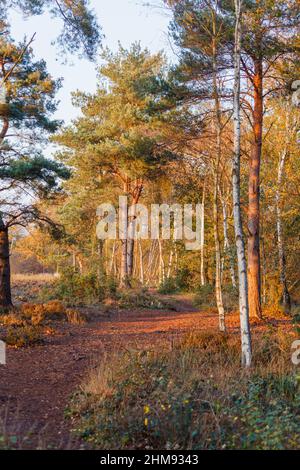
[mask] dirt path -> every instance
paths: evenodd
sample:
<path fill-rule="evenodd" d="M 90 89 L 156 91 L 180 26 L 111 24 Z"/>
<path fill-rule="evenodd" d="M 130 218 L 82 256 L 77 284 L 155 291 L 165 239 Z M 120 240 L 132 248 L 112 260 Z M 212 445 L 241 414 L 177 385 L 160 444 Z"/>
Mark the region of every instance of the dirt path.
<path fill-rule="evenodd" d="M 70 396 L 76 389 L 92 364 L 99 362 L 103 353 L 124 347 L 139 348 L 153 348 L 158 343 L 169 344 L 177 335 L 194 328 L 200 328 L 200 316 L 187 299 L 182 298 L 177 301 L 176 311 L 159 310 L 127 311 L 112 314 L 109 318 L 102 317 L 83 326 L 65 325 L 59 329 L 60 333 L 47 337 L 44 344 L 33 348 L 19 349 L 7 348 L 7 366 L 0 366 L 0 405 L 4 430 L 14 436 L 18 436 L 18 446 L 29 448 L 43 447 L 66 448 L 77 444 L 71 441 L 68 429 L 68 423 L 64 418 L 64 411 Z M 208 319 L 212 327 L 217 326 L 216 317 L 212 315 L 204 321 L 205 315 L 201 314 L 202 327 L 208 328 Z"/>
<path fill-rule="evenodd" d="M 176 311 L 162 310 L 122 311 L 89 323 L 83 326 L 65 325 L 60 327 L 59 334 L 48 337 L 43 345 L 25 349 L 7 349 L 7 366 L 0 366 L 0 405 L 6 431 L 19 438 L 18 447 L 23 448 L 51 447 L 58 448 L 78 447 L 80 443 L 74 443 L 70 437 L 68 421 L 64 419 L 64 412 L 70 396 L 77 388 L 90 367 L 101 360 L 102 353 L 125 347 L 151 349 L 159 346 L 167 346 L 179 335 L 192 329 L 218 329 L 217 314 L 198 312 L 194 309 L 189 298 L 178 298 L 176 307 Z M 229 317 L 230 330 L 238 330 L 238 317 Z"/>

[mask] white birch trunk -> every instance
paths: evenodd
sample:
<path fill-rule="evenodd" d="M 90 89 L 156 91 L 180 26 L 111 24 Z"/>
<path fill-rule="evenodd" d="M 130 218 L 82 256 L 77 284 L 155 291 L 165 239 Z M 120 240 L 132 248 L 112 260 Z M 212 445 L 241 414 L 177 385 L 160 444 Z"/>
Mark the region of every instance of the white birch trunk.
<path fill-rule="evenodd" d="M 165 280 L 165 265 L 163 255 L 163 250 L 162 243 L 161 239 L 158 240 L 159 246 L 159 283 L 163 283 Z"/>
<path fill-rule="evenodd" d="M 241 128 L 240 105 L 240 71 L 241 49 L 241 14 L 242 0 L 235 0 L 236 21 L 235 32 L 234 70 L 234 139 L 234 151 L 232 176 L 233 194 L 233 202 L 235 238 L 237 252 L 238 268 L 239 290 L 240 329 L 241 331 L 241 355 L 242 365 L 249 367 L 251 363 L 252 355 L 251 338 L 249 320 L 248 287 L 247 274 L 247 266 L 245 254 L 245 249 L 242 226 L 240 192 L 240 154 Z"/>
<path fill-rule="evenodd" d="M 143 286 L 144 284 L 144 271 L 143 258 L 142 243 L 140 239 L 138 239 L 139 254 L 140 262 L 140 281 Z"/>
<path fill-rule="evenodd" d="M 279 266 L 280 280 L 282 288 L 282 302 L 286 312 L 290 312 L 291 306 L 291 301 L 287 285 L 286 268 L 286 260 L 283 239 L 282 221 L 281 204 L 281 194 L 280 194 L 284 171 L 284 167 L 287 156 L 287 148 L 285 147 L 279 158 L 277 183 L 276 196 L 277 233 L 278 255 L 279 262 Z"/>
<path fill-rule="evenodd" d="M 110 275 L 114 274 L 113 273 L 115 257 L 116 249 L 116 241 L 114 241 L 113 246 L 111 258 L 110 268 L 109 271 Z"/>
<path fill-rule="evenodd" d="M 216 301 L 219 317 L 219 325 L 220 331 L 226 331 L 225 320 L 225 313 L 224 309 L 222 292 L 221 281 L 221 258 L 220 245 L 218 225 L 218 201 L 217 192 L 218 194 L 217 185 L 217 175 L 215 176 L 214 189 L 213 207 L 214 217 L 214 227 L 215 249 L 215 264 L 216 262 L 215 271 L 215 289 Z"/>
<path fill-rule="evenodd" d="M 228 258 L 229 262 L 230 275 L 233 288 L 234 287 L 236 287 L 235 271 L 234 266 L 234 260 L 231 251 L 231 247 L 228 234 L 228 222 L 227 209 L 227 205 L 225 197 L 221 196 L 221 200 L 223 216 L 223 223 L 224 245 L 224 255 Z"/>
<path fill-rule="evenodd" d="M 167 278 L 168 279 L 170 278 L 171 274 L 172 267 L 173 261 L 173 256 L 174 252 L 173 251 L 173 247 L 172 247 L 170 252 L 168 265 Z"/>

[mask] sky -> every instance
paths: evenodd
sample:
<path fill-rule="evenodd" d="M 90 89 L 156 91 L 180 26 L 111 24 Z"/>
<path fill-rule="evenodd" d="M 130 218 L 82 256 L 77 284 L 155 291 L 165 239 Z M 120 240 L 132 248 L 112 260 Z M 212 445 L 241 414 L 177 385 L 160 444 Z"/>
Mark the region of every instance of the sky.
<path fill-rule="evenodd" d="M 84 60 L 68 56 L 68 64 L 63 64 L 61 57 L 58 57 L 57 48 L 51 44 L 52 40 L 58 36 L 61 26 L 60 20 L 54 20 L 47 14 L 25 20 L 19 13 L 13 12 L 10 19 L 12 36 L 17 40 L 22 40 L 25 34 L 28 39 L 36 32 L 36 37 L 32 46 L 36 58 L 45 58 L 48 70 L 54 78 L 63 77 L 63 88 L 58 92 L 59 107 L 55 117 L 69 123 L 80 112 L 71 104 L 71 92 L 78 90 L 93 92 L 96 88 L 96 65 Z M 134 41 L 140 41 L 142 46 L 147 48 L 153 53 L 164 49 L 168 57 L 172 60 L 172 50 L 168 38 L 168 25 L 170 18 L 164 9 L 145 5 L 147 0 L 91 0 L 90 4 L 96 13 L 103 32 L 105 36 L 102 46 L 109 47 L 113 52 L 117 50 L 119 40 L 123 47 L 129 48 Z M 154 3 L 159 4 L 159 0 L 153 0 Z"/>

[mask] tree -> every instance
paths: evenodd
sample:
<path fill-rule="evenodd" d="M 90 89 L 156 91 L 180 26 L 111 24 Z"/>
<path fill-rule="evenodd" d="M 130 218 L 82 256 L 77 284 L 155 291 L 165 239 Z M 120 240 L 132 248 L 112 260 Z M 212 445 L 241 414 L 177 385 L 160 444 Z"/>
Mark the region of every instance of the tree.
<path fill-rule="evenodd" d="M 97 48 L 101 39 L 101 33 L 94 14 L 90 9 L 88 0 L 79 0 L 75 1 L 65 0 L 1 0 L 0 5 L 1 8 L 0 17 L 2 21 L 2 29 L 6 29 L 9 11 L 13 8 L 15 8 L 22 12 L 25 16 L 42 15 L 47 9 L 52 16 L 62 19 L 63 23 L 63 28 L 61 33 L 57 39 L 58 44 L 63 51 L 72 53 L 81 51 L 82 54 L 88 58 L 94 60 Z"/>
<path fill-rule="evenodd" d="M 240 82 L 241 78 L 240 73 L 241 45 L 242 17 L 242 0 L 235 0 L 236 25 L 235 32 L 234 77 L 234 97 L 233 108 L 234 114 L 233 118 L 234 126 L 234 155 L 233 160 L 232 183 L 233 204 L 234 212 L 235 238 L 238 263 L 239 293 L 240 328 L 241 332 L 242 364 L 249 367 L 251 363 L 251 342 L 249 320 L 248 287 L 247 278 L 247 267 L 243 233 L 241 209 L 240 190 L 240 168 L 241 146 L 241 134 L 240 91 Z"/>
<path fill-rule="evenodd" d="M 0 179 L 1 183 L 0 192 L 0 236 L 1 240 L 0 261 L 0 306 L 11 306 L 9 256 L 9 241 L 8 234 L 9 228 L 17 224 L 24 225 L 36 219 L 46 222 L 50 222 L 40 213 L 35 204 L 34 198 L 47 197 L 60 186 L 58 178 L 64 178 L 68 176 L 68 171 L 60 164 L 43 156 L 43 145 L 48 134 L 54 132 L 60 123 L 50 119 L 50 114 L 56 110 L 55 94 L 60 85 L 59 81 L 55 82 L 47 72 L 44 61 L 33 62 L 32 57 L 32 50 L 22 44 L 18 46 L 2 37 L 0 43 L 0 66 L 2 78 L 2 99 L 0 107 L 0 112 L 3 123 L 0 135 Z"/>
<path fill-rule="evenodd" d="M 253 105 L 244 96 L 244 102 L 247 107 L 246 114 L 249 119 L 253 134 L 251 147 L 249 171 L 248 238 L 248 266 L 249 302 L 250 316 L 262 317 L 261 305 L 260 238 L 259 234 L 260 224 L 260 171 L 262 154 L 264 103 L 267 96 L 283 87 L 282 76 L 278 71 L 278 61 L 292 61 L 296 51 L 294 41 L 299 20 L 300 10 L 298 1 L 291 1 L 288 5 L 283 1 L 255 1 L 245 1 L 244 33 L 242 37 L 241 52 L 241 60 L 243 72 L 250 84 L 250 91 L 246 91 L 253 97 Z"/>
<path fill-rule="evenodd" d="M 96 95 L 88 95 L 78 92 L 74 97 L 75 104 L 81 107 L 83 115 L 75 121 L 73 126 L 65 129 L 54 139 L 65 148 L 60 157 L 66 163 L 75 169 L 75 175 L 92 168 L 91 174 L 99 180 L 102 187 L 109 177 L 121 195 L 128 196 L 128 205 L 137 205 L 148 181 L 157 177 L 161 172 L 166 162 L 172 158 L 172 149 L 167 145 L 165 136 L 169 121 L 160 119 L 160 106 L 153 94 L 156 86 L 156 82 L 163 73 L 164 60 L 161 54 L 152 55 L 146 50 L 142 50 L 138 44 L 134 44 L 128 52 L 121 47 L 116 55 L 107 51 L 104 55 L 106 62 L 99 70 L 101 80 Z M 128 241 L 126 232 L 122 238 L 121 275 L 120 280 L 121 286 L 128 286 L 132 275 L 134 246 L 134 229 Z M 135 215 L 134 210 L 131 215 L 124 215 L 130 230 L 134 223 Z"/>
<path fill-rule="evenodd" d="M 267 98 L 285 86 L 284 68 L 291 75 L 297 61 L 297 28 L 300 13 L 299 2 L 293 0 L 287 5 L 285 1 L 265 0 L 246 0 L 243 5 L 244 11 L 243 32 L 241 44 L 241 56 L 243 111 L 252 132 L 249 166 L 248 207 L 248 263 L 249 307 L 251 316 L 261 317 L 260 282 L 260 237 L 259 233 L 260 219 L 260 170 L 262 153 L 264 105 Z M 182 77 L 192 83 L 193 89 L 203 101 L 208 98 L 205 92 L 205 83 L 213 74 L 213 64 L 207 55 L 207 49 L 213 46 L 211 30 L 208 26 L 211 18 L 215 15 L 219 40 L 217 67 L 219 75 L 230 83 L 230 75 L 233 69 L 234 26 L 235 17 L 231 2 L 193 0 L 181 1 L 167 1 L 172 7 L 174 20 L 171 25 L 171 31 L 180 51 L 182 59 Z M 229 98 L 232 92 L 225 89 L 221 95 L 224 101 Z"/>
<path fill-rule="evenodd" d="M 175 73 L 179 81 L 188 84 L 188 92 L 183 98 L 191 103 L 206 122 L 207 126 L 206 138 L 209 142 L 210 152 L 209 165 L 210 171 L 213 175 L 213 209 L 215 252 L 215 288 L 216 302 L 218 310 L 220 330 L 225 332 L 225 317 L 222 290 L 222 282 L 221 249 L 219 229 L 219 193 L 221 182 L 224 157 L 222 138 L 227 121 L 222 103 L 222 98 L 227 92 L 223 72 L 228 66 L 229 60 L 224 49 L 230 33 L 227 27 L 227 18 L 220 15 L 221 3 L 217 1 L 188 1 L 166 1 L 171 5 L 173 12 L 173 20 L 171 24 L 171 32 L 176 44 L 180 50 L 180 62 Z M 205 137 L 200 128 L 198 136 Z"/>

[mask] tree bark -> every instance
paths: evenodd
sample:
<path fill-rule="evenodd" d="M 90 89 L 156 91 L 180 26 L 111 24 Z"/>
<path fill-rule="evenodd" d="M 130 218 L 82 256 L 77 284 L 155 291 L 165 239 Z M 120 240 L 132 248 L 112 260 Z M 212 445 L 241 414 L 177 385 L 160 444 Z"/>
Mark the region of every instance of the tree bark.
<path fill-rule="evenodd" d="M 128 288 L 129 286 L 128 271 L 127 266 L 127 240 L 121 240 L 121 265 L 120 284 L 120 288 Z"/>
<path fill-rule="evenodd" d="M 263 110 L 263 72 L 261 59 L 254 59 L 254 73 L 253 77 L 254 93 L 253 128 L 254 132 L 250 160 L 249 183 L 248 227 L 248 273 L 249 295 L 249 311 L 251 317 L 255 317 L 262 318 L 261 299 L 261 277 L 260 254 L 260 173 L 262 142 Z"/>
<path fill-rule="evenodd" d="M 251 364 L 252 352 L 249 319 L 248 291 L 247 270 L 243 232 L 242 225 L 240 191 L 240 158 L 241 150 L 240 146 L 241 138 L 240 94 L 240 62 L 241 40 L 241 12 L 242 0 L 235 0 L 236 21 L 235 32 L 234 75 L 234 144 L 234 152 L 232 178 L 233 196 L 233 207 L 235 234 L 235 241 L 237 253 L 239 288 L 239 305 L 240 321 L 241 343 L 241 359 L 242 365 L 249 367 Z"/>
<path fill-rule="evenodd" d="M 128 207 L 126 202 L 126 206 L 122 208 L 121 217 L 123 225 L 122 229 L 121 238 L 121 258 L 120 279 L 120 288 L 129 288 L 130 284 L 128 274 Z M 124 185 L 124 194 L 128 197 L 128 180 Z"/>
<path fill-rule="evenodd" d="M 206 190 L 205 183 L 204 181 L 203 188 L 202 198 L 201 219 L 201 225 L 200 246 L 201 244 L 200 253 L 200 278 L 201 286 L 204 286 L 206 282 L 205 278 L 204 261 L 204 250 L 205 230 L 205 196 Z"/>
<path fill-rule="evenodd" d="M 109 274 L 111 275 L 115 274 L 114 271 L 115 256 L 116 252 L 116 241 L 114 241 L 112 249 L 110 265 L 109 270 Z"/>
<path fill-rule="evenodd" d="M 230 243 L 228 233 L 228 223 L 227 208 L 227 204 L 226 200 L 222 195 L 220 191 L 220 196 L 221 200 L 223 216 L 223 223 L 224 245 L 224 257 L 227 257 L 229 261 L 229 265 L 231 281 L 233 287 L 236 287 L 235 271 L 234 264 L 234 259 L 232 255 Z"/>
<path fill-rule="evenodd" d="M 165 264 L 163 256 L 163 245 L 161 240 L 159 237 L 158 241 L 159 247 L 159 284 L 164 283 L 165 281 Z"/>
<path fill-rule="evenodd" d="M 140 281 L 143 287 L 144 283 L 144 273 L 143 256 L 142 244 L 141 240 L 138 240 L 139 253 L 140 261 Z"/>
<path fill-rule="evenodd" d="M 136 226 L 135 228 L 136 217 L 135 208 L 138 203 L 141 194 L 143 189 L 143 184 L 141 183 L 134 189 L 133 194 L 134 192 L 133 199 L 133 203 L 134 213 L 132 214 L 131 219 L 129 222 L 129 232 L 131 235 L 131 239 L 130 237 L 128 241 L 127 254 L 127 266 L 128 276 L 129 280 L 131 278 L 133 274 L 134 257 L 135 237 L 134 239 L 135 232 Z"/>
<path fill-rule="evenodd" d="M 281 207 L 281 196 L 280 192 L 283 178 L 284 171 L 284 167 L 287 155 L 287 148 L 285 148 L 281 154 L 279 159 L 278 172 L 277 182 L 276 199 L 277 229 L 278 256 L 279 262 L 279 266 L 280 280 L 282 288 L 282 303 L 286 312 L 286 313 L 290 313 L 291 307 L 291 300 L 287 284 L 286 269 L 286 259 L 284 246 L 283 239 L 282 220 Z"/>
<path fill-rule="evenodd" d="M 8 229 L 0 218 L 0 308 L 8 308 L 12 306 L 11 285 L 10 267 L 10 263 L 9 242 Z"/>
<path fill-rule="evenodd" d="M 215 264 L 216 262 L 215 271 L 215 289 L 216 301 L 219 317 L 219 325 L 220 331 L 226 331 L 225 322 L 225 313 L 224 309 L 222 292 L 221 281 L 221 262 L 220 243 L 218 225 L 218 198 L 217 196 L 218 192 L 217 187 L 218 183 L 217 180 L 217 176 L 215 176 L 213 205 L 214 221 L 214 228 L 215 250 Z"/>
<path fill-rule="evenodd" d="M 171 247 L 169 258 L 167 274 L 167 278 L 168 280 L 171 276 L 172 269 L 173 263 L 173 254 L 174 256 L 173 244 Z M 174 240 L 173 243 L 174 245 Z"/>
<path fill-rule="evenodd" d="M 226 328 L 225 323 L 225 315 L 222 292 L 221 279 L 221 259 L 220 246 L 219 231 L 218 208 L 218 198 L 219 176 L 219 170 L 221 158 L 221 139 L 222 127 L 219 94 L 217 79 L 217 44 L 216 40 L 217 34 L 217 29 L 216 18 L 214 14 L 213 29 L 213 92 L 215 119 L 216 143 L 216 158 L 213 171 L 214 173 L 214 183 L 213 206 L 214 232 L 215 246 L 215 293 L 219 319 L 219 325 L 220 331 L 225 332 Z"/>

